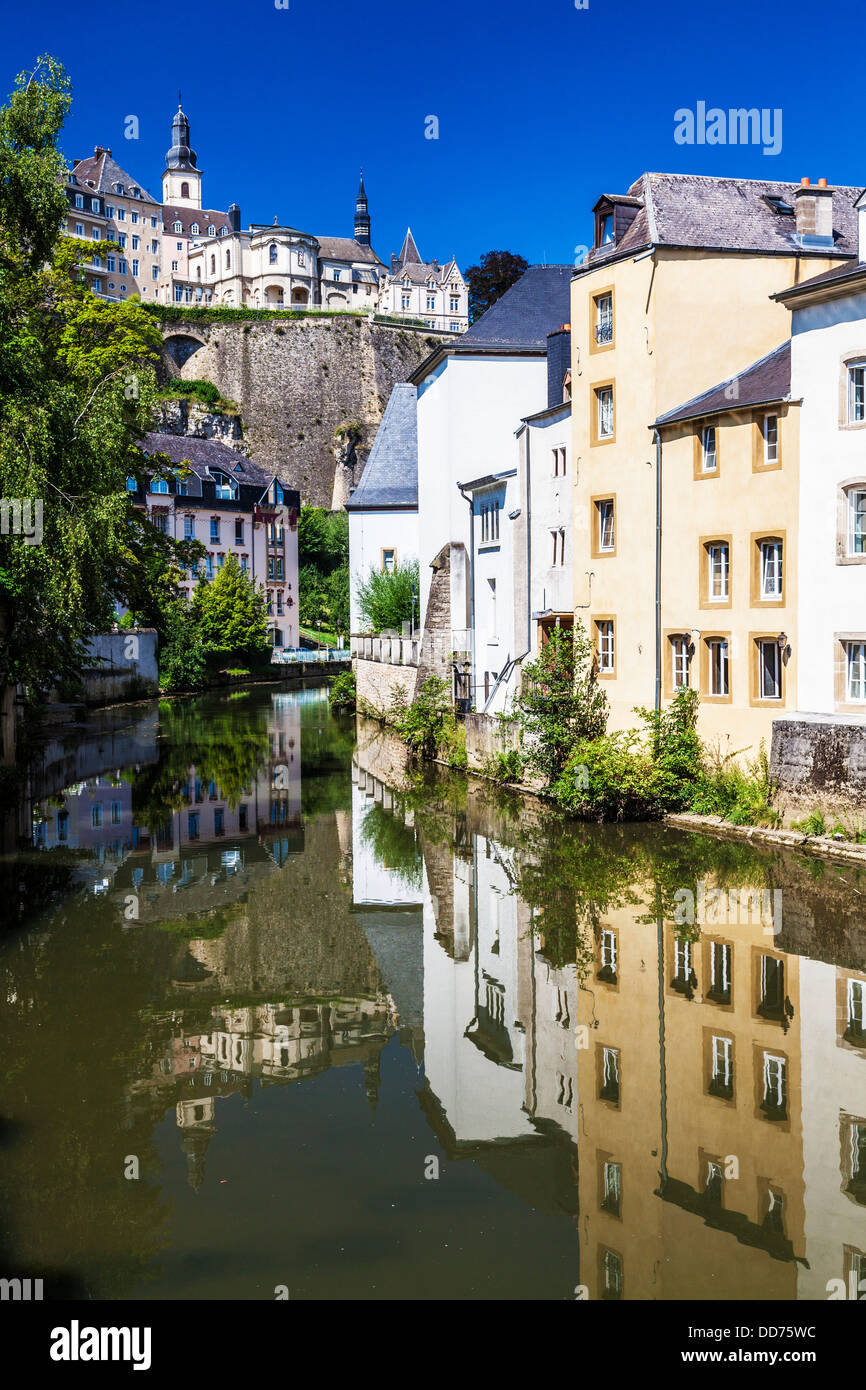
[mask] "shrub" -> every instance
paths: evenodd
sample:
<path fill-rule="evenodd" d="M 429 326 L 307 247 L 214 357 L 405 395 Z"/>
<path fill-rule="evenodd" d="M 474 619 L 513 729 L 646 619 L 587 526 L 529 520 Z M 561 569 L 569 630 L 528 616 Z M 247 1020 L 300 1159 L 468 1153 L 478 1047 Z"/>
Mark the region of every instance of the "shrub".
<path fill-rule="evenodd" d="M 175 378 L 169 384 L 159 395 L 164 399 L 191 398 L 199 401 L 204 404 L 215 406 L 220 405 L 222 398 L 219 389 L 211 382 L 200 379 L 189 379 Z"/>
<path fill-rule="evenodd" d="M 763 740 L 757 758 L 748 763 L 744 771 L 734 760 L 739 754 L 732 753 L 716 760 L 715 765 L 700 775 L 692 799 L 690 809 L 699 814 L 718 815 L 735 825 L 755 825 L 778 827 L 781 823 L 781 816 L 773 804 L 778 792 L 778 784 L 770 777 L 769 760 Z"/>
<path fill-rule="evenodd" d="M 568 762 L 576 742 L 596 738 L 604 734 L 607 718 L 607 700 L 598 683 L 592 645 L 578 619 L 572 633 L 565 629 L 555 629 L 537 659 L 524 667 L 519 702 L 519 715 L 526 765 L 541 777 L 548 788 L 556 783 Z"/>
<path fill-rule="evenodd" d="M 362 618 L 375 633 L 387 629 L 400 630 L 403 622 L 411 622 L 414 615 L 418 614 L 419 566 L 417 560 L 405 565 L 397 565 L 392 571 L 382 571 L 372 568 L 367 579 L 360 584 L 358 590 L 358 602 Z"/>
<path fill-rule="evenodd" d="M 819 811 L 813 811 L 801 821 L 792 821 L 792 828 L 800 831 L 806 836 L 821 836 L 827 834 L 827 829 L 823 813 Z"/>
<path fill-rule="evenodd" d="M 170 606 L 167 617 L 167 639 L 160 653 L 159 670 L 159 681 L 161 689 L 171 692 L 198 689 L 204 685 L 206 677 L 206 657 L 199 626 L 190 606 L 182 598 L 177 598 Z"/>
<path fill-rule="evenodd" d="M 356 709 L 356 679 L 354 671 L 347 671 L 338 674 L 329 690 L 329 702 L 332 710 L 340 710 L 350 713 L 354 713 Z"/>
<path fill-rule="evenodd" d="M 389 712 L 389 720 L 415 756 L 431 760 L 437 757 L 441 740 L 451 737 L 456 724 L 447 683 L 441 677 L 431 676 L 420 687 L 412 704 L 407 706 L 402 690 L 392 702 Z"/>
<path fill-rule="evenodd" d="M 582 818 L 601 821 L 642 820 L 655 818 L 664 814 L 677 790 L 677 783 L 672 774 L 655 763 L 641 733 L 629 730 L 579 740 L 554 788 L 555 799 L 569 812 Z"/>

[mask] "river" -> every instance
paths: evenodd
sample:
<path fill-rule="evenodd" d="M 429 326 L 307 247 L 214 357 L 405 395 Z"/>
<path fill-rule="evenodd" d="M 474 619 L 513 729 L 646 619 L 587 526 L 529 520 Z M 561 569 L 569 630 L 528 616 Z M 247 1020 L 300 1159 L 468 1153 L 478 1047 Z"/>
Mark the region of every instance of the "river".
<path fill-rule="evenodd" d="M 30 774 L 27 799 L 7 814 L 3 880 L 0 1177 L 0 1274 L 44 1279 L 45 1298 L 148 1299 L 825 1299 L 855 1292 L 866 1277 L 866 882 L 855 870 L 656 826 L 582 827 L 482 781 L 412 771 L 389 735 L 330 713 L 325 689 L 254 688 L 199 699 L 139 705 L 90 718 L 74 739 L 55 739 Z"/>

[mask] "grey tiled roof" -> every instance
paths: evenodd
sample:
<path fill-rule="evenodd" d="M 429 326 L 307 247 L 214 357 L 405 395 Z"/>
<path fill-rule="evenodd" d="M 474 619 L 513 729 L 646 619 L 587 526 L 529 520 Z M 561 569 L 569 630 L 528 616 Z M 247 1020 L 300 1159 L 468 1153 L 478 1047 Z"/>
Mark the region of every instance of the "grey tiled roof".
<path fill-rule="evenodd" d="M 832 287 L 838 282 L 844 282 L 838 286 L 841 292 L 845 286 L 844 281 L 860 281 L 866 278 L 866 263 L 852 259 L 844 262 L 821 274 L 814 276 L 775 294 L 772 298 L 785 303 L 800 297 L 806 297 L 814 290 L 825 286 Z M 857 287 L 853 283 L 851 289 L 853 293 Z"/>
<path fill-rule="evenodd" d="M 791 386 L 791 344 L 790 339 L 772 352 L 740 373 L 702 393 L 683 405 L 661 415 L 656 422 L 659 427 L 729 411 L 735 411 L 767 403 L 783 402 L 789 398 Z"/>
<path fill-rule="evenodd" d="M 219 441 L 186 436 L 150 432 L 145 434 L 138 446 L 146 456 L 155 453 L 164 453 L 176 464 L 186 463 L 198 477 L 206 477 L 209 467 L 220 469 L 235 478 L 239 484 L 259 486 L 263 489 L 269 485 L 274 475 L 266 472 L 244 455 L 230 448 Z"/>
<path fill-rule="evenodd" d="M 77 181 L 83 185 L 93 186 L 95 190 L 107 194 L 116 193 L 115 184 L 122 183 L 125 191 L 121 196 L 132 197 L 131 188 L 137 188 L 141 196 L 141 201 L 159 204 L 160 200 L 153 197 L 140 181 L 129 174 L 117 164 L 107 149 L 100 149 L 98 153 L 79 161 L 72 171 Z"/>
<path fill-rule="evenodd" d="M 350 238 L 322 236 L 317 236 L 320 258 L 342 261 L 352 263 L 363 263 L 377 265 L 382 264 L 372 247 L 358 242 Z"/>
<path fill-rule="evenodd" d="M 225 226 L 227 233 L 231 231 L 227 212 L 215 210 L 188 208 L 188 207 L 177 208 L 166 204 L 163 208 L 163 224 L 168 235 L 176 234 L 172 225 L 178 220 L 182 226 L 182 235 L 192 236 L 190 229 L 194 223 L 200 227 L 199 236 L 209 238 L 208 226 L 213 225 L 218 233 Z"/>
<path fill-rule="evenodd" d="M 417 391 L 414 386 L 403 383 L 394 386 L 359 484 L 347 503 L 347 510 L 402 508 L 418 507 Z"/>
<path fill-rule="evenodd" d="M 546 350 L 548 334 L 570 320 L 570 284 L 574 271 L 571 265 L 537 266 L 530 266 L 515 284 L 480 317 L 460 339 L 460 350 L 506 347 L 540 349 Z"/>
<path fill-rule="evenodd" d="M 423 263 L 410 228 L 407 232 L 401 251 L 398 256 L 399 263 L 404 266 L 413 263 Z"/>
<path fill-rule="evenodd" d="M 800 184 L 680 174 L 645 173 L 628 189 L 622 200 L 633 206 L 636 198 L 640 205 L 632 223 L 617 243 L 593 249 L 584 265 L 591 266 L 623 252 L 652 244 L 673 246 L 790 254 L 796 249 L 805 255 L 826 256 L 827 248 L 796 248 L 791 235 L 796 229 L 794 215 L 780 215 L 764 200 L 775 196 L 790 204 Z M 839 186 L 833 188 L 833 227 L 837 234 L 835 252 L 850 256 L 857 253 L 857 215 L 853 206 L 860 192 L 859 187 Z"/>

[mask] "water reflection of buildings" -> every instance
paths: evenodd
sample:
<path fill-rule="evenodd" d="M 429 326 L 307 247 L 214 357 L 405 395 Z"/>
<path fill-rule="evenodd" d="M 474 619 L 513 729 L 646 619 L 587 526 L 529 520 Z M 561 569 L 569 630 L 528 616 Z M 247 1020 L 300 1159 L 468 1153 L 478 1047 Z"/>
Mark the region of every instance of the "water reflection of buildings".
<path fill-rule="evenodd" d="M 136 1083 L 129 1093 L 132 1105 L 147 1103 L 155 1117 L 173 1108 L 192 1187 L 199 1188 L 204 1178 L 207 1149 L 217 1130 L 217 1101 L 238 1094 L 250 1098 L 255 1080 L 263 1086 L 292 1083 L 322 1073 L 330 1067 L 363 1064 L 366 1100 L 374 1111 L 378 1100 L 380 1053 L 394 1030 L 394 1010 L 386 998 L 344 999 L 334 1002 L 263 1003 L 250 1006 L 215 1006 L 201 1031 L 184 1031 L 180 1014 L 167 1021 L 169 1036 L 149 1076 Z"/>
<path fill-rule="evenodd" d="M 470 811 L 452 816 L 449 838 L 425 836 L 423 816 L 413 818 L 423 876 L 423 1020 L 427 1118 L 454 1155 L 555 1137 L 569 1165 L 560 1168 L 555 1201 L 579 1217 L 581 1280 L 591 1299 L 826 1299 L 833 1286 L 853 1293 L 866 1271 L 866 933 L 838 931 L 833 900 L 824 903 L 803 869 L 797 888 L 785 888 L 781 932 L 742 919 L 685 933 L 668 921 L 641 921 L 641 906 L 610 910 L 589 930 L 593 961 L 579 982 L 574 966 L 554 967 L 532 908 L 515 893 L 515 833 L 469 794 Z M 371 841 L 355 847 L 355 884 L 375 883 Z M 399 816 L 401 800 L 379 784 L 375 794 Z M 375 756 L 358 781 L 373 784 Z"/>
<path fill-rule="evenodd" d="M 121 914 L 130 894 L 135 896 L 135 914 L 124 919 L 129 924 L 189 913 L 203 913 L 214 906 L 214 889 L 221 885 L 223 903 L 233 901 L 256 881 L 304 849 L 301 809 L 300 703 L 305 692 L 274 692 L 264 719 L 262 755 L 250 779 L 230 796 L 204 769 L 191 765 L 169 794 L 181 802 L 154 830 L 135 814 L 135 786 L 141 766 L 94 777 L 66 789 L 59 801 L 40 803 L 34 816 L 33 839 L 36 849 L 67 849 L 82 855 L 77 871 L 78 880 L 96 894 L 112 893 Z M 226 749 L 231 748 L 231 733 L 226 734 Z"/>

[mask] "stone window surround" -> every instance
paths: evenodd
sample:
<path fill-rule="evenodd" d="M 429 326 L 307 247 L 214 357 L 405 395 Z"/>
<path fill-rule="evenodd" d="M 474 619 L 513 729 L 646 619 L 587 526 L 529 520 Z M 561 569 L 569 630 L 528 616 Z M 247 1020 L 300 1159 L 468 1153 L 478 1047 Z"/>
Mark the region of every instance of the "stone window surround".
<path fill-rule="evenodd" d="M 866 419 L 858 422 L 848 422 L 848 369 L 850 365 L 860 361 L 866 362 L 866 345 L 859 348 L 848 351 L 842 356 L 840 364 L 838 413 L 838 425 L 840 430 L 851 431 L 866 429 Z"/>
<path fill-rule="evenodd" d="M 866 564 L 866 553 L 852 556 L 848 552 L 848 521 L 849 503 L 848 494 L 851 489 L 858 488 L 866 489 L 866 474 L 845 479 L 837 485 L 836 563 L 843 566 Z M 860 428 L 859 425 L 851 428 Z"/>
<path fill-rule="evenodd" d="M 847 660 L 845 644 L 849 642 L 866 643 L 866 629 L 858 631 L 836 631 L 833 636 L 834 668 L 834 712 L 857 716 L 861 719 L 866 719 L 866 702 L 848 702 L 846 696 L 847 672 Z"/>

